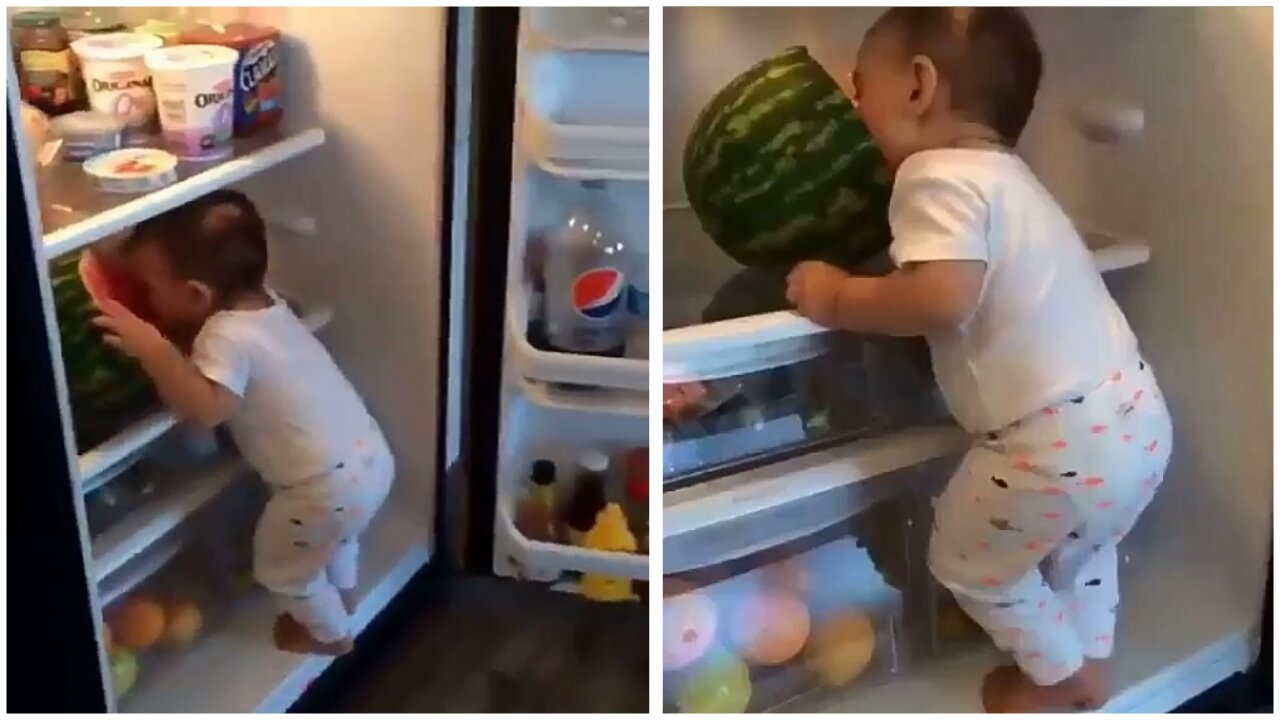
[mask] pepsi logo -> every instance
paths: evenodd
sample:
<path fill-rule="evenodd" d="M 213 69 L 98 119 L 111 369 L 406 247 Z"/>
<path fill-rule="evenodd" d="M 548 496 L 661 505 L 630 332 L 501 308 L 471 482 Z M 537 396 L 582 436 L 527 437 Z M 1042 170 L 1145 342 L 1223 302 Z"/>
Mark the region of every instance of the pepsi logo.
<path fill-rule="evenodd" d="M 572 290 L 572 301 L 574 310 L 587 319 L 601 320 L 606 319 L 618 310 L 622 303 L 625 285 L 624 273 L 614 268 L 606 267 L 589 270 L 581 274 L 575 279 Z"/>

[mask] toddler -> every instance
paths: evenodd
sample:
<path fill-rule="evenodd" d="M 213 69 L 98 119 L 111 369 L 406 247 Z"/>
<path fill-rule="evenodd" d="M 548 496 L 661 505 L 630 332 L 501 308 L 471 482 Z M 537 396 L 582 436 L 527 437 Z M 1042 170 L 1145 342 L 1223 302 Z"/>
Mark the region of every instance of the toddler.
<path fill-rule="evenodd" d="M 241 193 L 223 189 L 139 225 L 123 249 L 145 286 L 163 329 L 149 325 L 117 302 L 104 302 L 97 322 L 106 332 L 105 341 L 136 358 L 153 381 L 161 398 L 180 419 L 210 428 L 226 422 L 240 452 L 272 491 L 254 536 L 254 571 L 256 579 L 280 598 L 284 610 L 273 628 L 276 645 L 286 651 L 338 655 L 353 648 L 350 619 L 357 573 L 358 538 L 388 494 L 393 476 L 393 459 L 381 431 L 350 384 L 323 347 L 280 298 L 264 285 L 268 257 L 264 223 L 253 204 Z M 194 336 L 189 357 L 165 337 Z"/>
<path fill-rule="evenodd" d="M 1014 8 L 982 8 L 900 8 L 887 11 L 863 38 L 853 79 L 857 107 L 895 177 L 889 212 L 895 272 L 883 278 L 854 277 L 825 263 L 801 262 L 788 276 L 788 298 L 804 316 L 830 327 L 894 335 L 924 335 L 930 347 L 936 378 L 955 420 L 977 438 L 937 503 L 928 563 L 935 576 L 1017 664 L 989 672 L 980 693 L 989 712 L 1097 708 L 1109 697 L 1101 662 L 1112 653 L 1118 604 L 1117 545 L 1150 501 L 1169 460 L 1172 424 L 1152 373 L 1125 318 L 1105 287 L 1087 248 L 1062 210 L 1012 149 L 1030 117 L 1041 74 L 1042 57 L 1027 19 Z"/>

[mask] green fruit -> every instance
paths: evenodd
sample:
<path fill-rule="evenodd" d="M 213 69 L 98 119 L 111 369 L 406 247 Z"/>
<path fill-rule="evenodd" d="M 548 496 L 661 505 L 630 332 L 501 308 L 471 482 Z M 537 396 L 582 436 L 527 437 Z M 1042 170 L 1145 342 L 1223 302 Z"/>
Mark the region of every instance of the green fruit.
<path fill-rule="evenodd" d="M 684 191 L 705 232 L 730 256 L 747 266 L 782 267 L 807 259 L 822 259 L 846 266 L 857 264 L 883 250 L 889 245 L 887 213 L 891 184 L 881 155 L 845 93 L 804 47 L 795 47 L 755 65 L 722 89 L 700 113 L 686 142 L 683 163 Z"/>
<path fill-rule="evenodd" d="M 748 668 L 742 660 L 728 652 L 717 651 L 700 664 L 677 689 L 676 704 L 681 713 L 712 713 L 735 714 L 745 712 L 751 697 L 751 681 Z"/>
<path fill-rule="evenodd" d="M 116 698 L 120 698 L 133 688 L 138 678 L 139 668 L 136 656 L 127 649 L 119 648 L 110 653 L 109 657 L 113 688 Z"/>
<path fill-rule="evenodd" d="M 84 452 L 121 431 L 125 425 L 153 406 L 155 399 L 154 389 L 137 362 L 103 343 L 100 331 L 91 323 L 98 313 L 81 272 L 82 252 L 59 257 L 49 264 L 64 367 L 71 404 L 72 417 L 78 452 Z"/>

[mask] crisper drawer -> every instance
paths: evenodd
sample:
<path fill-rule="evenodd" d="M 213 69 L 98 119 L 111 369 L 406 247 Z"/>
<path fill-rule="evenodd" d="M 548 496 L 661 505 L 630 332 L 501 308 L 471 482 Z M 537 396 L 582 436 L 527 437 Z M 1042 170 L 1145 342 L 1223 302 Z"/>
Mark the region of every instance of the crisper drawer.
<path fill-rule="evenodd" d="M 916 584 L 910 501 L 886 497 L 861 508 L 854 516 L 816 524 L 802 533 L 776 544 L 762 543 L 743 555 L 735 553 L 718 562 L 676 573 L 664 568 L 664 698 L 668 708 L 685 712 L 735 712 L 777 709 L 814 693 L 849 692 L 904 670 L 909 660 L 907 610 Z M 774 527 L 776 517 L 754 518 L 757 525 Z M 814 512 L 805 522 L 817 520 Z"/>
<path fill-rule="evenodd" d="M 647 405 L 645 395 L 595 390 L 568 391 L 550 389 L 544 385 L 515 378 L 509 392 L 500 446 L 498 509 L 495 527 L 495 567 L 500 574 L 532 580 L 554 582 L 572 574 L 594 574 L 607 577 L 648 580 L 648 556 L 635 552 L 644 546 L 647 533 L 647 505 L 628 497 L 623 490 L 625 454 L 647 446 Z M 623 551 L 613 544 L 607 549 L 594 546 L 593 541 L 575 541 L 557 527 L 574 493 L 576 460 L 589 451 L 607 456 L 611 466 L 605 474 L 604 501 L 616 504 L 623 512 L 634 550 Z M 545 539 L 528 538 L 518 522 L 522 501 L 529 496 L 531 468 L 536 460 L 550 460 L 556 468 L 553 499 L 555 517 Z M 616 541 L 619 535 L 610 532 L 610 539 Z"/>

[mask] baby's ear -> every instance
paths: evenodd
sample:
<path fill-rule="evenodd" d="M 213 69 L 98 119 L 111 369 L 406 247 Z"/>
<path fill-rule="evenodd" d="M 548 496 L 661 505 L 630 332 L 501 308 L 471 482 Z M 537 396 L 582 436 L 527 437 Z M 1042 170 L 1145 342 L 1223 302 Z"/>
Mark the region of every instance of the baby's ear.
<path fill-rule="evenodd" d="M 203 282 L 196 280 L 187 280 L 185 284 L 188 295 L 195 306 L 200 308 L 203 312 L 212 312 L 215 308 L 215 294 L 211 286 Z"/>
<path fill-rule="evenodd" d="M 932 59 L 924 55 L 916 55 L 912 60 L 912 70 L 914 78 L 914 85 L 910 98 L 911 104 L 918 114 L 924 114 L 932 104 L 938 89 L 939 81 L 939 74 L 937 68 Z"/>

